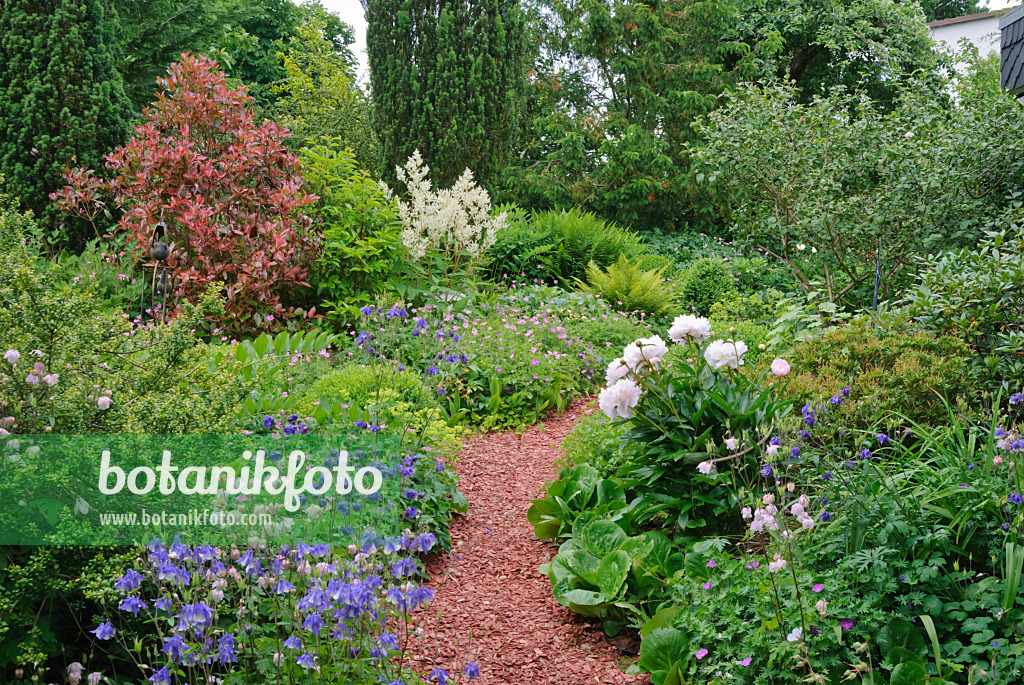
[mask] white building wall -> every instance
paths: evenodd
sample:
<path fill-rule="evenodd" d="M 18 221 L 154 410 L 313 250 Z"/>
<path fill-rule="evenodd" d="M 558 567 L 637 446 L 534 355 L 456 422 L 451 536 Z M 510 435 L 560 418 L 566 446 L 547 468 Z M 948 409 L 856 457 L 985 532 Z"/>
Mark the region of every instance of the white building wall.
<path fill-rule="evenodd" d="M 966 38 L 978 48 L 981 55 L 985 55 L 989 52 L 999 52 L 1000 33 L 998 26 L 999 16 L 989 16 L 973 20 L 929 28 L 932 38 L 940 43 L 946 43 L 949 48 L 956 49 L 961 39 Z"/>

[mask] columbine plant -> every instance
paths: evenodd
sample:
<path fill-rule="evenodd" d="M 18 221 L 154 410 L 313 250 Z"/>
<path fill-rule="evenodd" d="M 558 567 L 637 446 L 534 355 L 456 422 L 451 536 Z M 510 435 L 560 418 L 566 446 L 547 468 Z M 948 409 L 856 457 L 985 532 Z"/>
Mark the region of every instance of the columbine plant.
<path fill-rule="evenodd" d="M 468 168 L 451 189 L 434 190 L 428 177 L 429 171 L 417 149 L 404 166 L 397 168 L 398 179 L 405 184 L 409 195 L 409 202 L 398 201 L 398 212 L 403 225 L 401 239 L 415 265 L 441 298 L 449 301 L 458 297 L 462 289 L 451 287 L 471 274 L 485 252 L 495 241 L 498 232 L 507 224 L 507 213 L 491 216 L 491 202 L 487 191 L 477 186 Z M 393 192 L 384 185 L 385 192 L 391 197 Z"/>

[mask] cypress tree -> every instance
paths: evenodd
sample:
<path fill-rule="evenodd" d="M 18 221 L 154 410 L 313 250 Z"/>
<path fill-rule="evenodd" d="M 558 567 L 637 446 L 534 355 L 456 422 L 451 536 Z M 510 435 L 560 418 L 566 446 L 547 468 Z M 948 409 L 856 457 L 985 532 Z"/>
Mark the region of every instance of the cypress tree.
<path fill-rule="evenodd" d="M 125 141 L 132 109 L 115 66 L 113 29 L 102 0 L 0 0 L 0 175 L 5 176 L 6 191 L 20 198 L 23 207 L 30 208 L 42 223 L 51 241 L 76 246 L 89 237 L 82 226 L 64 224 L 49 202 L 48 195 L 64 185 L 61 175 L 66 168 L 81 166 L 103 168 L 102 155 Z"/>
<path fill-rule="evenodd" d="M 385 167 L 382 174 L 388 182 L 394 182 L 395 170 L 418 148 L 431 170 L 435 184 L 449 186 L 468 166 L 482 186 L 493 189 L 507 161 L 523 88 L 524 23 L 517 0 L 366 0 L 367 40 L 375 127 L 380 137 Z"/>

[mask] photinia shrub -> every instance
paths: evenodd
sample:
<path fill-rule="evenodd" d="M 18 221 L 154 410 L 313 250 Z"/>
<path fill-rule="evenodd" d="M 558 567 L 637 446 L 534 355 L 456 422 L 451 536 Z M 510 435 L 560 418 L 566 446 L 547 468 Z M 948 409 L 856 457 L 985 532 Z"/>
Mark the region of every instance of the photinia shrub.
<path fill-rule="evenodd" d="M 170 260 L 176 298 L 194 300 L 212 283 L 224 284 L 226 328 L 261 329 L 278 327 L 280 321 L 297 316 L 312 316 L 316 311 L 283 307 L 281 295 L 306 283 L 307 267 L 316 246 L 310 218 L 302 210 L 318 199 L 304 191 L 299 160 L 283 146 L 288 133 L 273 122 L 255 123 L 250 97 L 243 88 L 229 88 L 215 60 L 185 53 L 158 82 L 161 90 L 127 144 L 106 156 L 106 167 L 112 171 L 111 180 L 101 180 L 85 169 L 69 170 L 64 176 L 69 185 L 50 196 L 60 207 L 92 221 L 106 208 L 110 196 L 122 215 L 117 229 L 131 232 L 144 255 L 153 239 L 153 227 L 163 218 L 168 227 L 165 241 L 174 245 Z"/>

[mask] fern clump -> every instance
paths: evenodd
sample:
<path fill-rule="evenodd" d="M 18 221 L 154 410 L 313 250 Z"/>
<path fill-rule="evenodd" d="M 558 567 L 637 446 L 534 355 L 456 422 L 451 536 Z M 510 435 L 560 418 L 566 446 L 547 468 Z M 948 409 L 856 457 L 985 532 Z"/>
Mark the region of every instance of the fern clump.
<path fill-rule="evenodd" d="M 675 308 L 673 288 L 662 277 L 667 266 L 644 271 L 640 261 L 632 262 L 624 254 L 620 254 L 618 260 L 603 270 L 597 263 L 591 261 L 586 270 L 587 283 L 576 279 L 576 287 L 583 292 L 601 296 L 617 310 L 631 312 L 636 311 L 654 315 L 668 314 Z"/>

